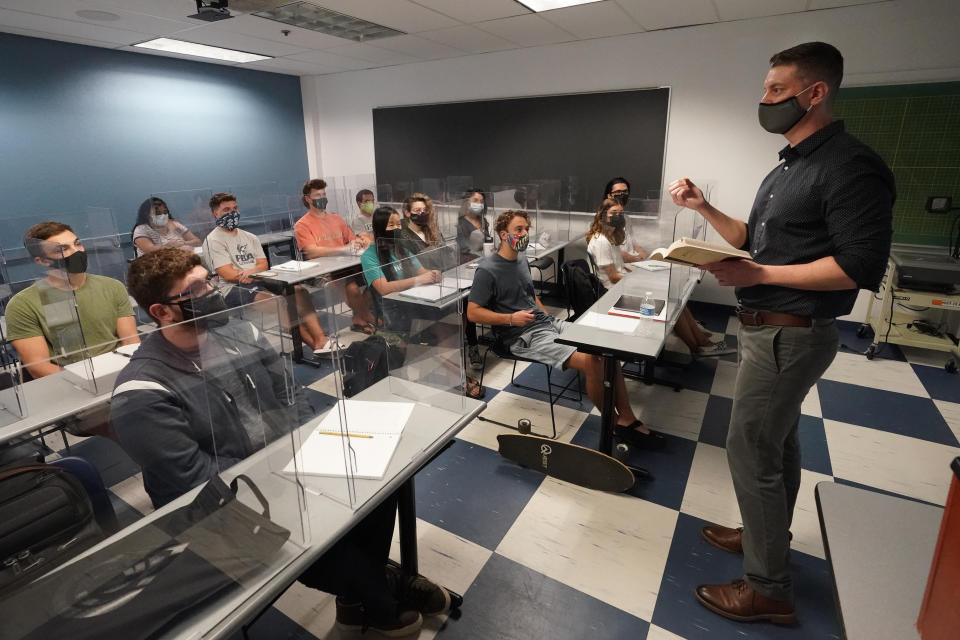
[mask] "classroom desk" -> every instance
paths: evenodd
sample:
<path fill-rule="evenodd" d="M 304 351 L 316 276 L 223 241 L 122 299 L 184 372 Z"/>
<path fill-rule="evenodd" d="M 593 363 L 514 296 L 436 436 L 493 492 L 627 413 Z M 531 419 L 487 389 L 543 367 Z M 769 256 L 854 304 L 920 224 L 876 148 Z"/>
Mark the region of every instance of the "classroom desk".
<path fill-rule="evenodd" d="M 670 269 L 652 272 L 638 267 L 614 285 L 574 323 L 568 324 L 555 342 L 576 347 L 581 352 L 601 356 L 603 363 L 603 396 L 601 404 L 601 426 L 598 450 L 608 455 L 613 455 L 613 434 L 616 421 L 613 384 L 618 361 L 643 361 L 651 368 L 662 350 L 666 337 L 671 332 L 678 313 L 667 323 L 656 322 L 656 330 L 651 336 L 639 333 L 625 334 L 586 326 L 582 323 L 588 312 L 606 314 L 629 286 L 635 291 L 638 287 L 652 292 L 655 298 L 667 300 L 670 281 Z M 679 309 L 683 308 L 690 296 L 695 281 L 689 281 L 680 294 Z M 655 321 L 641 320 L 637 330 L 642 331 L 646 323 Z"/>
<path fill-rule="evenodd" d="M 835 598 L 843 636 L 849 640 L 908 640 L 921 638 L 915 627 L 924 594 L 943 513 L 943 508 L 830 482 L 821 482 L 814 488 L 826 556 L 833 577 Z"/>
<path fill-rule="evenodd" d="M 554 253 L 558 253 L 557 264 L 563 264 L 564 260 L 564 251 L 567 246 L 579 238 L 569 238 L 571 239 L 553 242 L 545 249 L 538 251 L 532 251 L 528 249 L 526 253 L 528 261 L 539 259 L 550 255 Z M 536 242 L 534 241 L 531 235 L 531 241 Z"/>
<path fill-rule="evenodd" d="M 295 236 L 293 230 L 283 230 L 285 231 L 271 232 L 256 235 L 268 258 L 268 265 L 270 253 L 266 250 L 268 246 L 279 244 L 286 244 L 290 249 L 291 256 L 296 256 Z"/>
<path fill-rule="evenodd" d="M 429 300 L 409 297 L 402 295 L 406 292 L 393 292 L 382 297 L 399 302 L 416 304 L 429 307 L 442 308 L 452 303 L 467 297 L 477 269 L 466 265 L 477 265 L 483 258 L 477 257 L 470 261 L 443 272 L 442 278 L 458 279 L 458 283 L 462 288 L 449 294 L 438 300 Z"/>
<path fill-rule="evenodd" d="M 301 499 L 305 504 L 307 524 L 311 537 L 305 548 L 288 541 L 276 556 L 270 569 L 186 618 L 166 635 L 179 638 L 229 638 L 249 624 L 293 583 L 298 576 L 384 499 L 398 491 L 400 505 L 398 510 L 401 562 L 404 573 L 417 574 L 416 512 L 413 475 L 436 455 L 447 447 L 455 435 L 486 407 L 484 402 L 388 376 L 353 398 L 389 402 L 411 402 L 413 398 L 429 398 L 431 405 L 418 402 L 411 415 L 384 478 L 379 480 L 355 480 L 354 508 L 318 493 L 343 494 L 346 481 L 342 478 L 309 477 Z M 250 477 L 270 501 L 273 520 L 283 522 L 297 519 L 297 514 L 289 512 L 300 500 L 289 500 L 296 487 L 291 478 L 278 472 L 292 457 L 289 439 L 281 439 L 221 474 L 226 482 L 241 473 Z M 172 510 L 190 503 L 199 490 L 199 486 L 86 552 L 99 549 Z M 301 427 L 301 442 L 324 416 L 319 416 Z M 280 501 L 275 497 L 282 494 L 289 499 Z M 64 636 L 69 637 L 69 629 L 64 629 Z M 443 576 L 432 576 L 441 582 Z"/>
<path fill-rule="evenodd" d="M 79 412 L 107 403 L 112 391 L 96 395 L 77 387 L 60 374 L 29 381 L 23 384 L 23 389 L 27 407 L 27 417 L 16 419 L 6 411 L 0 411 L 0 443 L 31 432 L 39 431 L 41 436 L 56 432 L 58 428 L 44 433 L 43 429 Z"/>

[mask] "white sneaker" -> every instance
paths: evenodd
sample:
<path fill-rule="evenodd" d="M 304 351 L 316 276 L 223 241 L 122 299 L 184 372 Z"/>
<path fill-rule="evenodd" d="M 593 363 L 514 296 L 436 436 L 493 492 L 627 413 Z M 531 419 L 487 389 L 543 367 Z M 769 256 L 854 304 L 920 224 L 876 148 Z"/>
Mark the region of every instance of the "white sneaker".
<path fill-rule="evenodd" d="M 314 349 L 313 353 L 316 355 L 328 355 L 333 353 L 339 349 L 336 337 L 329 337 L 327 341 L 324 346 L 320 348 Z"/>
<path fill-rule="evenodd" d="M 723 340 L 722 342 L 714 343 L 708 347 L 699 347 L 696 352 L 697 357 L 715 357 L 735 353 L 737 352 L 736 348 L 729 347 Z"/>

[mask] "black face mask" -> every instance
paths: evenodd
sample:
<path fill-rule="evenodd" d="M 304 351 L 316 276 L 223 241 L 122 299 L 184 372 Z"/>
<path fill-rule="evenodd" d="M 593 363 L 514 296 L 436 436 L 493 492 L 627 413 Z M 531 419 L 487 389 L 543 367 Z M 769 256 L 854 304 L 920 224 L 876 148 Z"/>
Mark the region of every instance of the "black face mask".
<path fill-rule="evenodd" d="M 625 207 L 628 202 L 630 198 L 629 192 L 624 194 L 618 194 L 612 197 L 619 205 Z"/>
<path fill-rule="evenodd" d="M 804 109 L 796 98 L 814 85 L 810 86 L 792 97 L 777 103 L 758 103 L 758 118 L 761 126 L 770 133 L 781 134 L 786 133 L 796 125 L 812 107 Z"/>
<path fill-rule="evenodd" d="M 182 313 L 184 321 L 191 320 L 197 321 L 197 325 L 204 328 L 224 326 L 228 321 L 227 313 L 223 313 L 228 308 L 222 295 L 217 289 L 201 296 L 192 297 L 176 302 Z"/>
<path fill-rule="evenodd" d="M 321 211 L 325 211 L 329 201 L 326 197 L 319 197 L 321 198 L 312 199 L 311 202 L 315 208 Z"/>
<path fill-rule="evenodd" d="M 430 216 L 429 212 L 425 210 L 421 212 L 411 212 L 410 216 L 410 220 L 419 227 L 424 228 L 429 225 Z"/>
<path fill-rule="evenodd" d="M 88 258 L 86 252 L 82 251 L 78 251 L 64 258 L 50 258 L 51 263 L 50 268 L 61 270 L 73 275 L 85 273 L 88 266 Z"/>
<path fill-rule="evenodd" d="M 616 230 L 624 229 L 626 224 L 625 216 L 621 215 L 612 215 L 608 220 L 609 226 Z"/>

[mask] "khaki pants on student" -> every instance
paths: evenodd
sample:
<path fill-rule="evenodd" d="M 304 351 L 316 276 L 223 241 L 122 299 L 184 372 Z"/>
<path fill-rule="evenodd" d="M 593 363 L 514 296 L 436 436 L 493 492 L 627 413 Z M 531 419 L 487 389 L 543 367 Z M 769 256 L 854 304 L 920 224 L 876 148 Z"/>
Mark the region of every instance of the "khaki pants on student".
<path fill-rule="evenodd" d="M 726 446 L 729 466 L 743 522 L 744 578 L 758 592 L 771 598 L 793 600 L 792 585 L 788 564 L 789 550 L 789 530 L 800 484 L 801 460 L 798 432 L 801 404 L 809 390 L 825 371 L 836 355 L 839 340 L 836 321 L 822 321 L 815 327 L 740 326 L 739 335 L 739 364 L 734 400 Z"/>

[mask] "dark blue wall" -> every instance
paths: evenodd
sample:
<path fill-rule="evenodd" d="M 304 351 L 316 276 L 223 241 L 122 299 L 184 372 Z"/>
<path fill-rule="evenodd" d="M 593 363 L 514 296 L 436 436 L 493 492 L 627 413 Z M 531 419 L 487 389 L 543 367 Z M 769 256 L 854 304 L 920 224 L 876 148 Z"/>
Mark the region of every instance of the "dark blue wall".
<path fill-rule="evenodd" d="M 130 231 L 139 204 L 152 192 L 201 188 L 224 189 L 231 186 L 279 181 L 287 191 L 301 185 L 308 175 L 300 85 L 297 77 L 65 43 L 0 33 L 0 220 L 23 216 L 47 217 L 48 213 L 81 212 L 86 205 L 112 208 L 121 231 Z"/>

